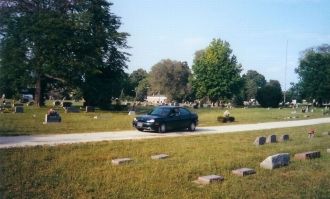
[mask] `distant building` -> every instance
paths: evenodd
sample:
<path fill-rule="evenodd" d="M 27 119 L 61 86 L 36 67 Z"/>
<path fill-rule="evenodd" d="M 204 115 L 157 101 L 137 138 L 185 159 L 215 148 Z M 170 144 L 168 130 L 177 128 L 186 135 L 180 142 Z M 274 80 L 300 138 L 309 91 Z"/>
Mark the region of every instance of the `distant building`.
<path fill-rule="evenodd" d="M 148 103 L 159 104 L 167 103 L 167 97 L 163 95 L 155 95 L 151 96 L 147 96 L 147 101 Z"/>

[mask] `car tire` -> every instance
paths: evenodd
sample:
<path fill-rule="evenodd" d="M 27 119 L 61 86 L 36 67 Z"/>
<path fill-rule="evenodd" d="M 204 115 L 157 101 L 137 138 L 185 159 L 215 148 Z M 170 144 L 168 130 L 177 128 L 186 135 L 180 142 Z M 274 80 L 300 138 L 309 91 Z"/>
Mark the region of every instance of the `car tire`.
<path fill-rule="evenodd" d="M 137 130 L 143 132 L 143 129 L 139 128 L 137 128 Z"/>
<path fill-rule="evenodd" d="M 196 127 L 196 126 L 195 122 L 191 122 L 188 128 L 190 132 L 191 131 L 195 131 Z"/>
<path fill-rule="evenodd" d="M 158 132 L 161 133 L 165 133 L 166 131 L 166 124 L 164 123 L 160 125 L 158 129 Z"/>

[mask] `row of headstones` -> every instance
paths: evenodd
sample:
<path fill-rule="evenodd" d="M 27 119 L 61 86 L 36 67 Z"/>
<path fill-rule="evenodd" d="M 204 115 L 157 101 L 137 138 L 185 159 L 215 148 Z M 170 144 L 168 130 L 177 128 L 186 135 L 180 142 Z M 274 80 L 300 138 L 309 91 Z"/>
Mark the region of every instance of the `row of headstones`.
<path fill-rule="evenodd" d="M 276 135 L 269 135 L 267 138 L 263 136 L 260 136 L 255 139 L 254 144 L 257 145 L 264 145 L 266 143 L 275 143 L 277 142 L 277 138 Z M 285 134 L 286 135 L 282 135 L 279 137 L 279 141 L 281 142 L 284 142 L 289 140 L 289 135 Z"/>
<path fill-rule="evenodd" d="M 45 119 L 43 123 L 45 124 L 50 123 L 56 123 L 61 122 L 61 118 L 60 114 L 56 112 L 56 114 L 51 115 L 47 114 L 45 115 Z M 80 112 L 80 110 L 74 107 L 64 107 L 66 113 L 76 113 Z M 95 112 L 95 108 L 91 106 L 86 106 L 86 112 Z"/>
<path fill-rule="evenodd" d="M 268 157 L 260 163 L 260 167 L 266 169 L 270 169 L 270 170 L 278 168 L 285 166 L 288 166 L 290 162 L 290 154 L 288 153 L 280 153 Z M 194 182 L 198 184 L 208 184 L 216 182 L 220 182 L 224 180 L 224 177 L 219 175 L 211 174 L 213 175 L 202 176 L 198 177 Z M 294 157 L 295 160 L 308 160 L 322 157 L 320 151 L 307 151 L 309 152 L 304 152 L 295 154 Z M 249 168 L 240 168 L 238 169 L 232 170 L 232 174 L 239 176 L 245 176 L 249 175 L 256 174 L 256 170 Z M 131 158 L 121 158 L 117 159 L 113 159 L 112 162 L 113 165 L 117 165 L 126 164 L 133 161 Z M 151 156 L 152 159 L 157 160 L 164 159 L 169 157 L 169 155 L 165 154 L 158 154 L 160 155 L 155 155 Z M 330 149 L 327 149 L 327 152 L 330 153 Z"/>
<path fill-rule="evenodd" d="M 23 113 L 24 111 L 24 105 L 21 103 L 16 103 L 12 104 L 11 102 L 6 102 L 1 108 L 1 109 L 6 110 L 9 112 L 18 113 Z"/>
<path fill-rule="evenodd" d="M 258 146 L 259 145 L 264 145 L 266 143 L 275 143 L 277 142 L 277 138 L 276 135 L 269 135 L 267 138 L 263 136 L 260 136 L 255 139 L 254 144 Z M 285 134 L 286 135 L 281 135 L 279 138 L 279 142 L 282 142 L 289 141 L 289 135 Z M 314 137 L 315 131 L 313 130 L 309 132 L 308 131 L 309 138 L 310 138 Z M 330 131 L 326 131 L 328 132 L 323 132 L 322 135 L 330 135 Z"/>

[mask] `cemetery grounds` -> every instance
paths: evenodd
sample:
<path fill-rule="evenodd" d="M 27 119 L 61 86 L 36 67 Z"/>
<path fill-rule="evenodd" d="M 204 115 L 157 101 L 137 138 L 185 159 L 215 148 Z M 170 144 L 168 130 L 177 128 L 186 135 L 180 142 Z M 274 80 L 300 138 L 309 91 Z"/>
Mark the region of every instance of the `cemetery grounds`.
<path fill-rule="evenodd" d="M 330 130 L 330 124 L 318 125 L 292 128 L 230 134 L 224 134 L 130 141 L 117 141 L 67 145 L 0 149 L 0 198 L 328 198 L 330 194 L 330 153 L 326 153 L 330 145 L 330 136 L 321 134 Z M 90 127 L 85 131 L 108 131 L 112 130 L 130 129 L 131 116 L 126 113 L 101 112 L 89 113 L 61 113 L 64 122 L 60 124 L 45 125 L 37 126 L 38 122 L 42 124 L 43 116 L 47 109 L 25 109 L 25 114 L 1 114 L 1 123 L 5 121 L 13 124 L 2 124 L 1 129 L 6 128 L 11 131 L 1 130 L 2 135 L 61 133 L 83 132 L 84 128 L 96 122 L 95 126 Z M 236 124 L 283 120 L 291 115 L 291 110 L 287 109 L 234 109 L 229 111 L 237 118 Z M 266 157 L 278 153 L 290 153 L 291 160 L 288 166 L 272 170 L 261 169 L 259 165 Z M 219 125 L 215 118 L 223 113 L 219 109 L 215 110 L 200 109 L 195 111 L 200 115 L 200 126 Z M 267 136 L 272 134 L 279 135 L 288 134 L 291 138 L 286 142 L 281 142 L 257 146 L 252 144 L 257 136 Z M 202 186 L 193 183 L 198 177 L 212 174 L 224 176 L 223 182 Z M 307 151 L 321 151 L 321 157 L 316 159 L 304 161 L 293 159 L 294 154 Z M 244 167 L 256 169 L 256 174 L 243 177 L 232 175 L 231 170 Z M 132 158 L 132 162 L 122 165 L 111 165 L 113 159 L 126 157 Z M 150 156 L 161 153 L 169 154 L 169 158 L 162 160 L 152 160 Z M 309 139 L 307 133 L 310 128 L 316 129 L 315 138 Z M 319 111 L 310 114 L 310 118 L 323 117 Z M 112 127 L 114 120 L 121 120 L 116 127 Z M 297 119 L 304 118 L 304 114 L 294 114 L 299 115 Z M 99 118 L 94 119 L 95 115 Z"/>

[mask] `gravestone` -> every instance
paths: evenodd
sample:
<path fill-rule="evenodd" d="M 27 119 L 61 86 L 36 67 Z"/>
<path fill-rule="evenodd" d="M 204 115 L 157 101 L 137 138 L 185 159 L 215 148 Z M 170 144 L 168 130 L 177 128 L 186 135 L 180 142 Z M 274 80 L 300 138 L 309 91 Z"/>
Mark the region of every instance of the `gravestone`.
<path fill-rule="evenodd" d="M 266 141 L 266 137 L 260 136 L 261 137 L 257 137 L 254 142 L 255 145 L 264 145 Z"/>
<path fill-rule="evenodd" d="M 23 113 L 24 111 L 24 110 L 23 106 L 17 106 L 15 107 L 14 108 L 14 113 Z"/>
<path fill-rule="evenodd" d="M 57 112 L 53 109 L 49 109 L 48 113 L 45 115 L 45 119 L 44 124 L 51 123 L 56 123 L 61 122 L 61 118 L 58 112 Z"/>
<path fill-rule="evenodd" d="M 308 151 L 310 152 L 306 152 L 298 153 L 294 155 L 294 159 L 299 160 L 304 160 L 311 159 L 320 158 L 320 151 Z"/>
<path fill-rule="evenodd" d="M 95 107 L 93 106 L 86 106 L 86 110 L 87 114 L 89 112 L 95 112 Z"/>
<path fill-rule="evenodd" d="M 280 142 L 289 141 L 289 135 L 285 134 L 286 135 L 281 135 L 279 138 L 279 140 Z"/>
<path fill-rule="evenodd" d="M 71 106 L 67 107 L 64 107 L 66 113 L 79 113 L 80 112 L 79 108 Z"/>
<path fill-rule="evenodd" d="M 10 102 L 5 102 L 3 105 L 4 108 L 12 108 L 12 103 Z"/>
<path fill-rule="evenodd" d="M 224 177 L 223 176 L 213 175 L 209 175 L 207 176 L 202 176 L 198 177 L 197 181 L 195 181 L 196 183 L 203 184 L 209 184 L 223 181 L 224 179 Z"/>
<path fill-rule="evenodd" d="M 276 137 L 276 135 L 269 135 L 266 140 L 266 143 L 276 143 L 277 142 Z"/>
<path fill-rule="evenodd" d="M 132 159 L 130 158 L 120 158 L 118 159 L 113 159 L 112 162 L 113 165 L 119 165 L 128 163 L 132 161 Z"/>
<path fill-rule="evenodd" d="M 327 148 L 327 153 L 330 153 L 330 147 L 328 150 Z"/>
<path fill-rule="evenodd" d="M 260 163 L 260 167 L 267 169 L 273 169 L 278 168 L 280 167 L 289 165 L 290 157 L 289 153 L 280 153 L 268 157 L 263 161 Z"/>
<path fill-rule="evenodd" d="M 257 172 L 253 169 L 249 168 L 239 168 L 241 169 L 232 170 L 232 173 L 239 176 L 243 176 L 255 174 Z"/>
<path fill-rule="evenodd" d="M 155 155 L 151 156 L 151 159 L 156 160 L 165 159 L 169 157 L 169 155 L 165 154 L 157 154 L 159 155 Z"/>

